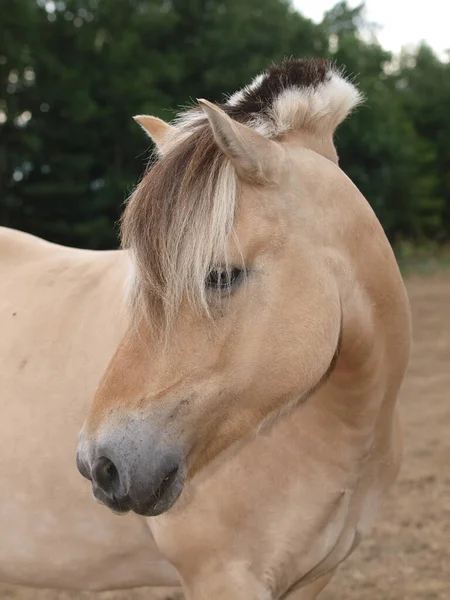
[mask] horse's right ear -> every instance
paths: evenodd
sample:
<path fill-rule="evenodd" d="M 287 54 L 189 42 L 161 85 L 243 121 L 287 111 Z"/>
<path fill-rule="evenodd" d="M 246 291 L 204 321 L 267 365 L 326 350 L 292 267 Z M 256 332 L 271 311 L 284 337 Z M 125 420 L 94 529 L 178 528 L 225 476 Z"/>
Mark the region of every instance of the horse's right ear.
<path fill-rule="evenodd" d="M 155 144 L 159 153 L 163 155 L 165 145 L 170 141 L 175 131 L 175 127 L 156 117 L 148 115 L 137 115 L 132 118 L 140 125 Z"/>
<path fill-rule="evenodd" d="M 207 117 L 213 132 L 215 140 L 218 146 L 230 159 L 237 170 L 246 180 L 261 183 L 276 179 L 285 156 L 280 144 L 265 137 L 250 127 L 231 118 L 218 106 L 203 99 L 198 99 L 198 103 Z"/>

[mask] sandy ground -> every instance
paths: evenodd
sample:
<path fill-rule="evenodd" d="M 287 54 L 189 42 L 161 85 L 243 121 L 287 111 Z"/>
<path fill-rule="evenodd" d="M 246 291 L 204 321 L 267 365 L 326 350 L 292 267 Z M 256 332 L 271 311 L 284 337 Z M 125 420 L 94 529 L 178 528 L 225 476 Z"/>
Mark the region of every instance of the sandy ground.
<path fill-rule="evenodd" d="M 405 431 L 405 454 L 402 472 L 378 519 L 374 530 L 350 559 L 341 568 L 333 581 L 321 596 L 322 600 L 450 600 L 450 271 L 434 275 L 410 277 L 407 282 L 413 312 L 414 334 L 414 346 L 408 375 L 402 391 L 402 406 Z M 157 593 L 146 589 L 100 594 L 37 590 L 0 585 L 0 599 L 5 600 L 164 600 L 175 596 L 161 592 Z"/>

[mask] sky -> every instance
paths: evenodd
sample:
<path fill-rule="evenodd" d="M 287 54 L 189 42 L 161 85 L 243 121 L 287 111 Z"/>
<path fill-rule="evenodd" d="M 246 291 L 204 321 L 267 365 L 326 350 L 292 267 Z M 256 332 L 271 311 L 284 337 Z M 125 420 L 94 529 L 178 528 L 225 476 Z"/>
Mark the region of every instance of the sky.
<path fill-rule="evenodd" d="M 426 2 L 419 2 L 412 0 L 366 0 L 366 18 L 371 22 L 377 22 L 381 27 L 376 37 L 384 48 L 396 53 L 400 51 L 403 46 L 417 45 L 423 39 L 436 51 L 441 58 L 446 58 L 445 50 L 450 48 L 450 0 L 426 0 Z M 293 4 L 301 13 L 317 22 L 321 20 L 324 12 L 336 4 L 338 0 L 293 0 Z M 352 7 L 359 5 L 361 1 L 348 0 L 348 4 Z"/>

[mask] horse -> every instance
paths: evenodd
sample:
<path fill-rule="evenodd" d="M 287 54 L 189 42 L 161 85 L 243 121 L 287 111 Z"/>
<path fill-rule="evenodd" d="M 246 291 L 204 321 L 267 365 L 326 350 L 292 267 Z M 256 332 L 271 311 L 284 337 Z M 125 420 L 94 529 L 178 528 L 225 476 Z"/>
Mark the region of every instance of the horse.
<path fill-rule="evenodd" d="M 383 498 L 395 480 L 401 464 L 402 444 L 398 397 L 409 359 L 411 331 L 409 303 L 393 251 L 369 203 L 340 168 L 333 139 L 336 128 L 363 99 L 355 85 L 325 59 L 287 59 L 272 66 L 220 104 L 200 99 L 169 123 L 145 114 L 134 118 L 154 143 L 157 152 L 129 198 L 121 220 L 122 250 L 94 251 L 63 247 L 18 231 L 3 229 L 0 236 L 1 306 L 0 362 L 2 403 L 0 469 L 0 580 L 25 585 L 95 590 L 142 586 L 181 586 L 187 600 L 314 600 L 370 529 Z"/>

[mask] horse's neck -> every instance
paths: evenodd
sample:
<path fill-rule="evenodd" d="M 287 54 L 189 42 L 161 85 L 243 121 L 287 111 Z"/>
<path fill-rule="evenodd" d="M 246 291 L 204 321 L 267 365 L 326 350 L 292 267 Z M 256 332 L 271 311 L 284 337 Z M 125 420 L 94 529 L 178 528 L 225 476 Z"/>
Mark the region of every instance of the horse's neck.
<path fill-rule="evenodd" d="M 312 150 L 337 164 L 338 162 L 338 157 L 331 134 L 329 134 L 322 136 L 306 131 L 302 130 L 300 131 L 290 131 L 282 137 L 282 142 L 288 144 L 296 144 Z"/>

